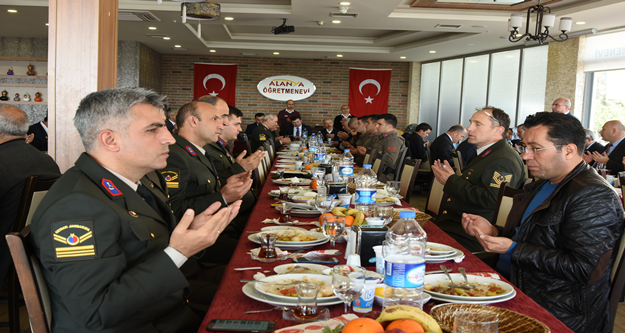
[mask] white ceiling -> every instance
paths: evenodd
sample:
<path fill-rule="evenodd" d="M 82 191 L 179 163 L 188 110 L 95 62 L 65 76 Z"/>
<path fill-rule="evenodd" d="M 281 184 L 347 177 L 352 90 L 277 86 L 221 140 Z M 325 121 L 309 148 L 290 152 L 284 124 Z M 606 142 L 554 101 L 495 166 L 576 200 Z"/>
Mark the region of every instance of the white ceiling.
<path fill-rule="evenodd" d="M 347 13 L 358 13 L 358 18 L 341 18 L 341 24 L 333 24 L 329 13 L 338 11 L 339 0 L 221 0 L 222 20 L 202 21 L 201 38 L 196 37 L 197 21 L 189 21 L 186 25 L 181 22 L 179 2 L 164 0 L 159 4 L 154 0 L 119 0 L 119 9 L 150 11 L 160 22 L 119 21 L 119 39 L 138 41 L 164 54 L 206 54 L 239 56 L 243 53 L 266 57 L 305 58 L 335 58 L 339 53 L 349 60 L 406 61 L 425 61 L 509 47 L 519 45 L 499 37 L 507 35 L 507 21 L 511 12 L 501 11 L 410 8 L 411 0 L 352 0 Z M 573 25 L 573 31 L 595 28 L 604 31 L 624 26 L 625 0 L 564 0 L 550 6 L 557 17 L 570 16 L 574 22 L 585 21 L 585 25 Z M 0 37 L 47 37 L 47 0 L 0 0 Z M 281 18 L 288 18 L 287 24 L 295 26 L 295 32 L 287 35 L 272 35 L 271 28 L 282 23 Z M 446 29 L 434 28 L 438 24 L 462 25 L 460 29 Z M 170 40 L 150 37 L 151 34 L 168 35 Z M 18 9 L 18 14 L 8 13 L 6 9 Z M 176 50 L 173 45 L 180 45 L 188 50 Z M 234 21 L 225 21 L 222 17 L 233 17 Z M 148 30 L 152 26 L 158 30 Z"/>

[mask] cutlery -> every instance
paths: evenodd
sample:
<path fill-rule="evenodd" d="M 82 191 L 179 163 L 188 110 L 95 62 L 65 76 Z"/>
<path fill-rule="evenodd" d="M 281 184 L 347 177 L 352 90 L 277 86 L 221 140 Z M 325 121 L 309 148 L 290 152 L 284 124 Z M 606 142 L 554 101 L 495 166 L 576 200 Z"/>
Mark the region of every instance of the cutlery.
<path fill-rule="evenodd" d="M 308 271 L 308 272 L 312 271 L 312 269 L 298 265 L 294 265 L 291 269 L 282 273 L 280 273 L 277 275 L 290 274 L 292 272 L 293 272 L 298 269 L 303 269 L 304 271 Z"/>
<path fill-rule="evenodd" d="M 236 268 L 233 270 L 237 271 L 252 270 L 262 269 L 260 268 L 262 267 L 243 267 L 241 268 Z"/>
<path fill-rule="evenodd" d="M 426 275 L 431 274 L 436 274 L 445 272 L 442 270 L 436 270 L 434 271 L 426 271 L 425 273 Z M 452 272 L 454 270 L 452 269 L 448 269 L 448 272 Z"/>
<path fill-rule="evenodd" d="M 297 251 L 290 254 L 285 257 L 285 258 L 279 260 L 285 260 L 293 258 L 295 255 L 304 251 L 304 249 L 299 249 L 301 250 L 297 250 Z"/>
<path fill-rule="evenodd" d="M 450 281 L 448 285 L 448 286 L 452 288 L 456 288 L 460 287 L 460 286 L 453 282 L 453 281 L 449 273 L 448 269 L 444 265 L 440 265 L 440 267 L 447 276 L 448 277 Z"/>
<path fill-rule="evenodd" d="M 473 286 L 468 283 L 468 279 L 465 270 L 466 269 L 462 267 L 458 269 L 464 278 L 464 282 L 459 285 L 461 288 L 466 289 L 472 289 L 476 287 L 474 286 Z"/>
<path fill-rule="evenodd" d="M 267 312 L 277 310 L 291 310 L 290 308 L 283 306 L 276 306 L 276 307 L 271 309 L 261 310 L 246 311 L 243 313 L 248 314 L 252 313 Z"/>
<path fill-rule="evenodd" d="M 271 282 L 267 282 L 251 279 L 240 279 L 240 282 L 251 282 L 263 284 L 268 285 L 276 285 L 285 286 L 298 284 L 303 283 L 307 283 L 307 281 L 299 280 L 293 281 L 289 283 L 281 283 Z"/>

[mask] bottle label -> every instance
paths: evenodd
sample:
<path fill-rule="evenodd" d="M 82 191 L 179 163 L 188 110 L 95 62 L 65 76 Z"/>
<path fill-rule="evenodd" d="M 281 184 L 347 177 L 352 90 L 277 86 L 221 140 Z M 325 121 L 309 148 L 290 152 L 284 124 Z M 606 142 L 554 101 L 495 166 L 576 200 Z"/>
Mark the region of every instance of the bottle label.
<path fill-rule="evenodd" d="M 349 176 L 353 175 L 353 166 L 340 166 L 340 175 L 345 176 Z"/>
<path fill-rule="evenodd" d="M 401 263 L 386 261 L 384 284 L 391 287 L 412 288 L 418 288 L 423 287 L 424 283 L 425 269 L 425 262 L 419 263 Z"/>
<path fill-rule="evenodd" d="M 315 153 L 316 149 L 316 147 L 310 147 L 309 150 L 311 153 Z"/>
<path fill-rule="evenodd" d="M 376 202 L 376 190 L 362 190 L 356 189 L 356 203 L 367 204 L 375 204 Z"/>
<path fill-rule="evenodd" d="M 324 153 L 316 153 L 315 156 L 315 160 L 321 160 L 325 161 L 325 158 L 326 154 Z"/>

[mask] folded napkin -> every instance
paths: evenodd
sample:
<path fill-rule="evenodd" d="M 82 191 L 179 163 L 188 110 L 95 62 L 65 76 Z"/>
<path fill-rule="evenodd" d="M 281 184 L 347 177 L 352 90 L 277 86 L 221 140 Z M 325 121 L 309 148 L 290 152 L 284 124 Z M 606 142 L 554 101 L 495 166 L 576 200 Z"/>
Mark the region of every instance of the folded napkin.
<path fill-rule="evenodd" d="M 453 261 L 457 263 L 459 263 L 463 261 L 465 257 L 464 253 L 463 255 L 457 258 L 454 258 Z"/>
<path fill-rule="evenodd" d="M 297 325 L 284 328 L 274 331 L 276 333 L 284 332 L 285 333 L 289 332 L 306 333 L 321 333 L 324 327 L 328 327 L 333 329 L 340 325 L 344 325 L 350 321 L 359 317 L 354 314 L 344 314 L 344 315 L 324 321 L 322 321 Z"/>
<path fill-rule="evenodd" d="M 290 253 L 287 251 L 282 250 L 275 246 L 276 252 L 278 255 L 278 257 L 283 257 L 288 255 Z M 257 248 L 250 250 L 251 254 L 255 257 L 258 257 L 258 255 L 260 251 L 261 248 Z"/>
<path fill-rule="evenodd" d="M 288 225 L 294 224 L 297 225 L 312 225 L 319 226 L 319 222 L 317 221 L 310 221 L 310 222 L 294 220 L 291 222 L 284 223 L 280 223 L 278 219 L 270 219 L 268 218 L 262 221 L 263 224 L 269 224 Z"/>
<path fill-rule="evenodd" d="M 327 250 L 316 250 L 305 253 L 296 254 L 295 257 L 302 257 L 311 258 L 322 257 L 328 255 L 333 256 L 331 255 L 336 255 L 340 253 L 340 251 L 335 249 L 329 249 Z"/>

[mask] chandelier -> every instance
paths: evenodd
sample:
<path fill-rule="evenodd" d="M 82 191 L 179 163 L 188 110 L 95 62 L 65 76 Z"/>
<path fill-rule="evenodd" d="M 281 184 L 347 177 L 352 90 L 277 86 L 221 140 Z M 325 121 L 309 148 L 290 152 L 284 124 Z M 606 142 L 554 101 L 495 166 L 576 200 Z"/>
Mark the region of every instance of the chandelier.
<path fill-rule="evenodd" d="M 550 8 L 542 5 L 540 0 L 539 0 L 537 5 L 529 7 L 527 13 L 525 34 L 520 35 L 519 31 L 522 25 L 523 18 L 523 14 L 512 14 L 510 19 L 508 21 L 508 28 L 510 32 L 509 41 L 512 42 L 518 42 L 525 38 L 528 41 L 538 41 L 538 43 L 543 44 L 547 38 L 551 38 L 553 41 L 560 42 L 567 40 L 569 36 L 565 33 L 570 30 L 572 26 L 572 18 L 568 17 L 562 17 L 560 20 L 560 24 L 559 29 L 562 33 L 556 38 L 549 34 L 549 29 L 555 25 L 555 19 L 556 15 L 552 13 Z M 530 18 L 534 13 L 536 18 L 535 23 L 534 34 L 529 32 Z"/>

